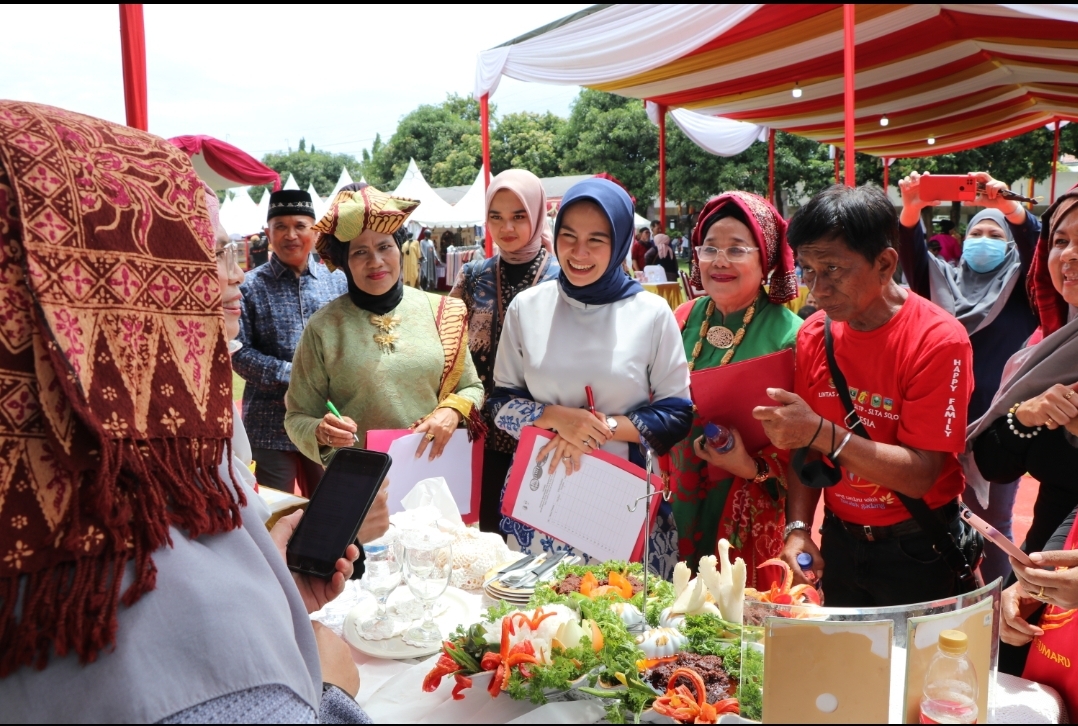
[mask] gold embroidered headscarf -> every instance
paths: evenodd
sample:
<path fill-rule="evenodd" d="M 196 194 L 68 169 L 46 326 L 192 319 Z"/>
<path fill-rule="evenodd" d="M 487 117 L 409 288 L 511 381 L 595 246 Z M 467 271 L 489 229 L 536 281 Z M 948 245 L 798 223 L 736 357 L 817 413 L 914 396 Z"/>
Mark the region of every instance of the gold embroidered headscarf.
<path fill-rule="evenodd" d="M 315 248 L 331 270 L 337 269 L 330 247 L 334 240 L 346 243 L 356 238 L 365 230 L 370 229 L 380 233 L 392 235 L 405 223 L 410 215 L 419 205 L 420 201 L 389 195 L 369 185 L 358 190 L 343 190 L 339 192 L 322 218 L 314 227 L 321 235 Z"/>

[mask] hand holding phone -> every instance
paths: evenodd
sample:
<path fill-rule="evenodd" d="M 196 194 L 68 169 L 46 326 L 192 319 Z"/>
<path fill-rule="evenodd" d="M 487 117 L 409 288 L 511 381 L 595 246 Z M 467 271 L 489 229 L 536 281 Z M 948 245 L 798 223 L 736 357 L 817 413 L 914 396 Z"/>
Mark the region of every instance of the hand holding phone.
<path fill-rule="evenodd" d="M 305 513 L 288 542 L 286 553 L 287 564 L 292 571 L 327 580 L 331 579 L 336 571 L 336 563 L 355 541 L 362 524 L 377 496 L 391 465 L 391 458 L 384 453 L 346 447 L 337 451 L 312 496 Z"/>

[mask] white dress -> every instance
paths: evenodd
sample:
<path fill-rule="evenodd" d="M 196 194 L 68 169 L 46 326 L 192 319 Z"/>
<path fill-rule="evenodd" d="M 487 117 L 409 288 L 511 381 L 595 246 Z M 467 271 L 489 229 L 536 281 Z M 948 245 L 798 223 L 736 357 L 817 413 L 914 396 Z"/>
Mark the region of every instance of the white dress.
<path fill-rule="evenodd" d="M 633 412 L 652 403 L 669 399 L 681 399 L 690 407 L 689 374 L 681 334 L 670 307 L 662 297 L 646 292 L 606 305 L 587 305 L 568 297 L 554 280 L 519 293 L 507 310 L 494 371 L 495 387 L 528 392 L 528 398 L 514 398 L 500 408 L 494 416 L 495 424 L 515 437 L 541 415 L 545 403 L 582 408 L 587 406 L 585 386 L 592 386 L 597 410 L 607 415 L 628 415 L 654 449 L 669 432 L 656 431 L 653 417 L 637 417 Z M 653 567 L 667 577 L 677 559 L 676 530 L 659 520 L 653 531 Z M 535 543 L 534 531 L 509 518 L 503 518 L 503 530 L 521 551 L 567 549 L 566 545 L 544 535 Z M 629 460 L 630 444 L 616 441 L 605 444 L 603 450 Z"/>

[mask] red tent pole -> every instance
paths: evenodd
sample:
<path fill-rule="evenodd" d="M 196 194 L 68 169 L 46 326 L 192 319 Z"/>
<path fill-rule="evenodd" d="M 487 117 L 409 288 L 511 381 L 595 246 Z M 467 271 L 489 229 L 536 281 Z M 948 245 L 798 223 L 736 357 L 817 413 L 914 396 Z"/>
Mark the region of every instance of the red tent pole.
<path fill-rule="evenodd" d="M 1053 150 L 1051 170 L 1051 174 L 1050 195 L 1049 204 L 1054 203 L 1056 196 L 1056 169 L 1059 157 L 1060 133 L 1060 121 L 1057 117 L 1055 121 L 1054 134 Z"/>
<path fill-rule="evenodd" d="M 889 169 L 888 158 L 884 157 L 882 160 L 883 164 L 883 188 L 886 195 L 889 185 Z"/>
<path fill-rule="evenodd" d="M 663 105 L 658 105 L 659 147 L 659 215 L 660 225 L 663 231 L 667 230 L 666 215 L 666 149 L 665 120 L 667 108 Z"/>
<path fill-rule="evenodd" d="M 489 111 L 489 94 L 483 94 L 480 98 L 480 110 L 482 157 L 484 180 L 484 188 L 488 188 L 490 183 L 490 171 L 491 167 L 490 156 Z M 485 234 L 485 253 L 488 259 L 493 253 L 491 236 Z"/>
<path fill-rule="evenodd" d="M 768 193 L 768 200 L 775 205 L 775 140 L 776 134 L 775 129 L 770 128 L 768 138 L 768 162 L 769 170 Z"/>
<path fill-rule="evenodd" d="M 145 36 L 142 4 L 120 4 L 119 9 L 126 117 L 128 126 L 146 131 L 148 126 L 147 88 Z"/>
<path fill-rule="evenodd" d="M 834 164 L 835 185 L 841 183 L 840 165 L 840 161 L 842 154 L 842 149 L 838 147 L 835 147 Z"/>
<path fill-rule="evenodd" d="M 855 165 L 855 120 L 854 116 L 855 110 L 854 96 L 855 88 L 855 67 L 854 58 L 855 36 L 855 4 L 843 4 L 844 43 L 844 104 L 845 167 L 845 179 L 846 185 L 851 187 L 856 186 Z"/>

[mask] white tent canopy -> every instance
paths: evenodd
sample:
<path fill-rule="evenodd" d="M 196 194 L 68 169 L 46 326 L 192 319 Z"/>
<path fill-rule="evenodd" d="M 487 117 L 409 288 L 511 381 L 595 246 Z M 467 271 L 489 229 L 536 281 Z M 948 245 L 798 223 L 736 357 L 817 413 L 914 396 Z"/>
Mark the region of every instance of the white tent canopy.
<path fill-rule="evenodd" d="M 288 179 L 283 186 L 282 189 L 287 190 L 299 190 L 299 186 L 292 173 L 289 173 Z"/>
<path fill-rule="evenodd" d="M 220 217 L 222 225 L 229 234 L 249 235 L 261 231 L 265 222 L 265 215 L 260 212 L 259 208 L 249 196 L 248 187 L 239 187 L 231 190 L 233 194 L 232 199 L 227 198 L 221 207 Z"/>
<path fill-rule="evenodd" d="M 765 126 L 697 113 L 686 109 L 675 108 L 668 112 L 679 128 L 697 145 L 710 153 L 720 156 L 733 156 L 744 151 L 757 141 L 767 142 L 769 129 Z M 647 115 L 654 125 L 658 125 L 659 110 L 655 103 L 647 100 L 646 107 Z"/>
<path fill-rule="evenodd" d="M 327 205 L 334 199 L 339 191 L 345 186 L 354 182 L 346 168 L 342 166 L 341 174 L 335 186 L 327 198 Z"/>
<path fill-rule="evenodd" d="M 486 212 L 485 197 L 486 191 L 483 168 L 481 168 L 476 177 L 475 181 L 464 195 L 452 208 L 457 225 L 461 226 L 484 225 Z"/>
<path fill-rule="evenodd" d="M 311 196 L 316 220 L 320 220 L 328 207 L 327 203 L 323 202 L 321 198 L 318 194 L 312 183 L 310 183 L 307 191 Z"/>
<path fill-rule="evenodd" d="M 271 194 L 269 190 L 263 189 L 262 195 L 257 205 L 258 209 L 259 219 L 261 225 L 265 225 L 268 218 L 268 213 L 270 194 Z"/>
<path fill-rule="evenodd" d="M 414 160 L 410 159 L 408 167 L 399 185 L 393 190 L 392 195 L 418 200 L 420 204 L 410 219 L 426 226 L 459 226 L 454 209 L 438 195 L 425 179 Z"/>

